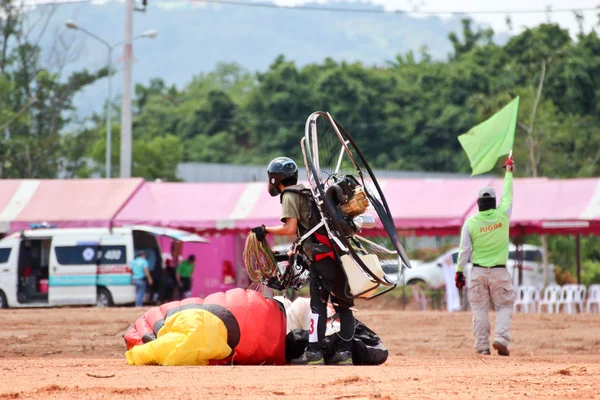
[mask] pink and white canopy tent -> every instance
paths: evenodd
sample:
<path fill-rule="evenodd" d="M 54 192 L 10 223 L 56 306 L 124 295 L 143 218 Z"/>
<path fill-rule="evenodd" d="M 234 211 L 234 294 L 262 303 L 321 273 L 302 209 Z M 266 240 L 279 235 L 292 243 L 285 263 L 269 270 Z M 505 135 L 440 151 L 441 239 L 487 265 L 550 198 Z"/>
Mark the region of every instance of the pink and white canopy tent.
<path fill-rule="evenodd" d="M 264 183 L 145 183 L 122 208 L 113 221 L 116 226 L 131 224 L 146 224 L 190 230 L 206 234 L 233 232 L 243 233 L 260 224 L 273 225 L 280 223 L 280 207 L 279 198 L 269 196 Z M 498 196 L 502 194 L 503 179 L 460 179 L 456 180 L 408 179 L 380 181 L 389 204 L 397 229 L 404 235 L 458 235 L 461 227 L 467 218 L 477 212 L 477 193 L 482 186 L 491 186 L 497 189 Z M 536 233 L 559 234 L 577 233 L 588 234 L 600 234 L 600 179 L 550 180 L 546 178 L 531 179 L 514 179 L 514 204 L 511 224 L 514 235 Z"/>
<path fill-rule="evenodd" d="M 549 180 L 544 178 L 536 179 L 516 179 L 514 186 L 513 213 L 511 220 L 511 233 L 515 235 L 522 234 L 539 234 L 562 235 L 569 234 L 600 235 L 600 178 L 593 178 L 558 180 Z M 497 178 L 492 185 L 498 193 L 502 192 L 503 181 Z"/>
<path fill-rule="evenodd" d="M 47 222 L 58 227 L 87 227 L 108 226 L 122 207 L 145 182 L 141 179 L 113 179 L 109 180 L 87 179 L 79 180 L 24 180 L 16 181 L 12 180 L 0 181 L 0 224 L 3 232 L 27 229 L 31 223 Z"/>
<path fill-rule="evenodd" d="M 441 236 L 458 234 L 467 214 L 475 207 L 478 190 L 482 187 L 491 184 L 491 179 L 450 180 L 428 179 L 417 180 L 413 179 L 399 179 L 380 182 L 384 194 L 388 202 L 397 229 L 404 235 L 434 235 Z"/>
<path fill-rule="evenodd" d="M 140 179 L 82 180 L 0 180 L 0 232 L 25 229 L 32 223 L 47 222 L 62 227 L 75 227 L 141 224 L 178 228 L 206 234 L 234 232 L 243 233 L 260 224 L 273 225 L 279 223 L 281 206 L 278 197 L 272 197 L 268 194 L 265 183 L 163 183 L 145 182 Z M 457 235 L 466 218 L 477 212 L 476 197 L 480 187 L 489 185 L 497 189 L 498 196 L 502 194 L 503 179 L 469 179 L 447 180 L 417 179 L 389 179 L 380 182 L 389 204 L 397 228 L 404 235 Z M 559 180 L 537 179 L 515 179 L 513 212 L 511 223 L 513 234 L 600 234 L 600 178 Z"/>
<path fill-rule="evenodd" d="M 0 232 L 6 232 L 10 230 L 10 223 L 16 214 L 20 212 L 23 202 L 18 199 L 17 193 L 19 190 L 22 182 L 26 182 L 28 181 L 14 180 L 0 180 Z"/>
<path fill-rule="evenodd" d="M 163 183 L 145 182 L 141 179 L 89 180 L 0 180 L 0 233 L 25 229 L 32 223 L 48 222 L 59 227 L 87 227 L 98 226 L 149 225 L 177 228 L 208 235 L 217 235 L 211 245 L 187 249 L 211 265 L 211 268 L 198 269 L 197 290 L 211 290 L 224 284 L 221 280 L 221 266 L 230 263 L 240 265 L 239 257 L 243 248 L 243 236 L 253 227 L 261 224 L 272 225 L 279 224 L 281 207 L 278 197 L 269 196 L 265 183 Z M 388 201 L 396 226 L 402 235 L 458 235 L 466 218 L 477 212 L 476 198 L 480 186 L 493 186 L 501 196 L 503 179 L 478 179 L 442 180 L 421 179 L 381 180 L 380 183 Z M 536 179 L 515 179 L 513 214 L 511 220 L 512 234 L 600 234 L 600 179 L 553 180 L 540 178 Z"/>
<path fill-rule="evenodd" d="M 248 214 L 265 190 L 265 184 L 223 183 L 146 183 L 130 200 L 117 215 L 113 222 L 115 226 L 119 226 L 131 224 L 144 224 L 177 228 L 205 233 L 211 233 L 246 230 L 249 223 Z M 276 215 L 277 211 L 276 206 L 271 213 Z"/>

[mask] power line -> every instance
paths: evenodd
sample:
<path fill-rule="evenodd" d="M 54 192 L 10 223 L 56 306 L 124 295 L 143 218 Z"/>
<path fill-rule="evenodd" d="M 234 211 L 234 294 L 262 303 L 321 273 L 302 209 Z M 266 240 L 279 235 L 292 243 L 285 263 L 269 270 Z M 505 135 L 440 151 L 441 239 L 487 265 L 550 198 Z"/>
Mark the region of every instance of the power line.
<path fill-rule="evenodd" d="M 389 11 L 382 9 L 365 9 L 341 7 L 326 7 L 305 5 L 303 6 L 287 6 L 270 3 L 232 0 L 187 0 L 177 1 L 174 2 L 187 3 L 204 3 L 251 7 L 289 10 L 300 11 L 317 11 L 374 14 L 396 14 L 429 15 L 447 14 L 462 15 L 521 14 L 550 14 L 600 11 L 600 7 L 560 8 L 508 10 L 420 10 L 416 9 L 412 10 L 399 10 Z M 72 4 L 91 3 L 93 0 L 75 0 L 71 1 L 58 1 L 34 3 L 29 3 L 25 6 L 31 7 L 67 5 Z"/>
<path fill-rule="evenodd" d="M 542 10 L 538 9 L 506 10 L 474 10 L 470 11 L 434 10 L 401 10 L 387 11 L 383 9 L 357 9 L 357 8 L 309 6 L 284 6 L 271 3 L 248 2 L 244 1 L 228 0 L 185 0 L 182 2 L 199 3 L 206 3 L 256 7 L 295 10 L 324 11 L 362 13 L 387 14 L 413 14 L 426 15 L 449 14 L 470 14 L 474 15 L 497 14 L 527 14 L 558 13 L 567 13 L 593 11 L 600 11 L 600 6 L 596 7 L 546 9 Z"/>
<path fill-rule="evenodd" d="M 23 6 L 29 8 L 41 7 L 46 6 L 53 6 L 68 5 L 75 4 L 90 3 L 93 1 L 91 0 L 74 0 L 70 1 L 63 1 L 41 2 L 23 2 Z"/>

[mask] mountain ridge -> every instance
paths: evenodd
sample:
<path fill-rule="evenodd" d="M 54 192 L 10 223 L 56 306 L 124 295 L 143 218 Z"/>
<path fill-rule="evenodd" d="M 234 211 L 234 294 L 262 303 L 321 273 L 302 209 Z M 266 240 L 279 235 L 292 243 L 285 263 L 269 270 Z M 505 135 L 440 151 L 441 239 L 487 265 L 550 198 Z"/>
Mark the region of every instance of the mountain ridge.
<path fill-rule="evenodd" d="M 150 3 L 146 11 L 134 14 L 134 36 L 150 29 L 157 29 L 159 33 L 155 39 L 135 40 L 133 74 L 135 83 L 147 84 L 151 78 L 162 78 L 167 84 L 181 87 L 190 82 L 193 76 L 213 70 L 218 62 L 235 62 L 251 72 L 266 70 L 279 54 L 301 66 L 321 62 L 326 58 L 350 62 L 359 61 L 366 65 L 383 65 L 398 54 L 426 46 L 433 59 L 445 58 L 452 48 L 447 36 L 449 32 L 461 30 L 459 18 L 443 19 L 438 17 L 416 18 L 406 14 L 344 13 L 329 11 L 305 11 L 206 4 L 202 6 L 181 5 L 166 8 Z M 109 2 L 101 5 L 85 4 L 63 5 L 54 10 L 49 26 L 40 44 L 46 56 L 52 50 L 53 36 L 62 35 L 70 42 L 80 46 L 81 51 L 77 60 L 65 68 L 65 73 L 86 68 L 93 70 L 106 66 L 106 47 L 81 32 L 69 30 L 63 25 L 66 20 L 72 19 L 80 26 L 110 43 L 123 41 L 124 3 Z M 103 80 L 89 87 L 75 98 L 79 113 L 84 115 L 100 110 L 107 93 L 107 83 Z M 340 2 L 316 6 L 383 9 L 373 4 Z M 121 94 L 122 76 L 118 73 L 113 79 L 113 94 Z M 120 70 L 120 47 L 114 50 L 114 65 Z M 39 13 L 43 10 L 34 10 L 32 14 Z"/>

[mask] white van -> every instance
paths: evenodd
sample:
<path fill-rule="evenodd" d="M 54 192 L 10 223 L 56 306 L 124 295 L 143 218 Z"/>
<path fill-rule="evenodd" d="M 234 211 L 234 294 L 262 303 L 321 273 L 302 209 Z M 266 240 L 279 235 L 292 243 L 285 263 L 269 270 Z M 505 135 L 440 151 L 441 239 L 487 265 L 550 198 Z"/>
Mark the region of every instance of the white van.
<path fill-rule="evenodd" d="M 208 242 L 200 236 L 179 230 L 148 226 L 134 226 L 119 228 L 33 229 L 10 234 L 0 241 L 0 308 L 15 307 L 33 307 L 71 305 L 91 305 L 106 306 L 131 304 L 135 302 L 135 288 L 131 282 L 131 272 L 128 264 L 139 250 L 144 250 L 151 268 L 157 267 L 162 268 L 162 252 L 156 236 L 166 236 L 180 242 Z"/>
<path fill-rule="evenodd" d="M 443 258 L 448 255 L 452 255 L 452 262 L 456 265 L 458 258 L 459 248 L 453 248 L 439 257 L 434 261 L 425 263 L 415 266 L 411 269 L 405 269 L 406 280 L 407 284 L 415 284 L 423 282 L 429 286 L 436 287 L 440 287 L 445 285 L 445 277 L 443 267 Z M 544 278 L 542 261 L 542 248 L 538 246 L 528 244 L 524 244 L 522 249 L 523 253 L 523 285 L 544 286 Z M 507 269 L 511 275 L 515 286 L 518 284 L 518 275 L 516 246 L 512 242 L 509 246 L 509 258 L 506 265 Z M 554 265 L 549 264 L 549 280 L 551 284 L 555 283 Z M 465 270 L 465 279 L 469 282 L 472 265 L 469 261 Z"/>

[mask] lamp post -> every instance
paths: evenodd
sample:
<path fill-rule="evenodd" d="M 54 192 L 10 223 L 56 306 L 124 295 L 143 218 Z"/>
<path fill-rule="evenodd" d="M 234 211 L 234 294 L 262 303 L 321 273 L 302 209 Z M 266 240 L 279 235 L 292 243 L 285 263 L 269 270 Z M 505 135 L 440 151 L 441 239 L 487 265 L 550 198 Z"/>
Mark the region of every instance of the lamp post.
<path fill-rule="evenodd" d="M 107 70 L 108 68 L 108 93 L 107 100 L 106 133 L 106 154 L 105 177 L 110 179 L 111 175 L 111 158 L 112 148 L 111 144 L 112 138 L 111 131 L 112 109 L 111 110 L 112 82 L 112 53 L 115 47 L 124 44 L 123 40 L 112 45 L 98 36 L 79 26 L 73 20 L 67 20 L 65 24 L 67 28 L 80 31 L 95 39 L 107 47 L 108 51 Z M 139 35 L 134 37 L 133 40 L 144 38 L 155 38 L 158 33 L 155 29 L 150 29 Z"/>

